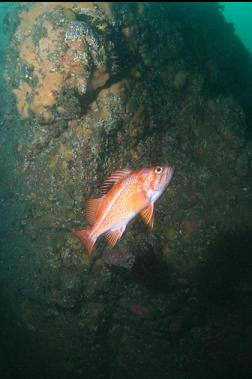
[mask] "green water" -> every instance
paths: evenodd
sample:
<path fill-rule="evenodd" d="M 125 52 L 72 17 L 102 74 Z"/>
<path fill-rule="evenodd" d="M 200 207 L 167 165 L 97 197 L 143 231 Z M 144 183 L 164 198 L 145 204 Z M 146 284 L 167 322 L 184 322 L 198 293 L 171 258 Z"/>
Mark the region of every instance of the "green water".
<path fill-rule="evenodd" d="M 252 26 L 251 22 L 252 16 L 252 2 L 225 2 L 221 3 L 224 7 L 224 14 L 227 21 L 233 23 L 237 34 L 249 51 L 252 52 Z"/>

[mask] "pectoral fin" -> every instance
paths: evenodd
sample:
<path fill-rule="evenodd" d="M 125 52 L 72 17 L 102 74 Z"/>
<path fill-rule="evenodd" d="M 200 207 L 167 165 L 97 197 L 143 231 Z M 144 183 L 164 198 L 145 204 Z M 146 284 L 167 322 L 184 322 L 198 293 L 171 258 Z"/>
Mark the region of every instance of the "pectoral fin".
<path fill-rule="evenodd" d="M 120 239 L 122 235 L 125 230 L 126 226 L 123 226 L 117 229 L 111 230 L 105 234 L 106 237 L 110 246 L 110 247 L 114 247 L 119 239 Z"/>
<path fill-rule="evenodd" d="M 150 203 L 150 205 L 144 209 L 144 210 L 140 212 L 141 216 L 146 224 L 148 224 L 151 228 L 152 230 L 154 223 L 154 207 L 153 203 Z"/>
<path fill-rule="evenodd" d="M 149 206 L 150 203 L 145 191 L 140 191 L 134 194 L 129 198 L 127 206 L 128 210 L 134 212 L 139 213 L 140 209 L 144 209 Z"/>

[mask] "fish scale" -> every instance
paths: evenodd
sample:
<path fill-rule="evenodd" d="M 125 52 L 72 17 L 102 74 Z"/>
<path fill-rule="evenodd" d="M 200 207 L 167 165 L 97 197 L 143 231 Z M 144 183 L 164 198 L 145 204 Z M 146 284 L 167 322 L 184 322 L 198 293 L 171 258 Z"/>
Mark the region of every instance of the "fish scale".
<path fill-rule="evenodd" d="M 103 233 L 114 225 L 119 223 L 129 218 L 131 212 L 136 213 L 142 209 L 138 210 L 139 204 L 134 204 L 134 195 L 140 191 L 141 189 L 136 177 L 124 181 L 122 180 L 116 185 L 108 196 L 104 203 L 101 207 L 98 218 L 102 218 L 105 211 L 109 206 L 118 192 L 120 191 L 120 196 L 116 198 L 107 216 L 102 223 L 99 229 L 94 232 L 98 235 Z"/>
<path fill-rule="evenodd" d="M 152 228 L 154 223 L 154 203 L 161 195 L 165 190 L 170 182 L 173 175 L 174 168 L 170 166 L 162 167 L 156 166 L 151 168 L 138 170 L 122 169 L 117 171 L 108 178 L 103 184 L 101 188 L 104 195 L 98 199 L 92 199 L 88 200 L 87 209 L 87 217 L 92 227 L 85 230 L 75 231 L 74 235 L 78 237 L 85 246 L 90 256 L 97 238 L 104 234 L 107 238 L 110 246 L 113 247 L 120 239 L 128 223 L 139 213 L 145 222 Z"/>

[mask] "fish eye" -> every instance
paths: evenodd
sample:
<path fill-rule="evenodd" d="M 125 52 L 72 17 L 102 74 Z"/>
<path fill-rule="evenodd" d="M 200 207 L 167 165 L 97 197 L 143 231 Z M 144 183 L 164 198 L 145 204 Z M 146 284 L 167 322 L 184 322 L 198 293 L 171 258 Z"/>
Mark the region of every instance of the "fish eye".
<path fill-rule="evenodd" d="M 161 174 L 163 170 L 163 168 L 161 167 L 157 167 L 155 170 L 156 175 L 157 174 Z"/>

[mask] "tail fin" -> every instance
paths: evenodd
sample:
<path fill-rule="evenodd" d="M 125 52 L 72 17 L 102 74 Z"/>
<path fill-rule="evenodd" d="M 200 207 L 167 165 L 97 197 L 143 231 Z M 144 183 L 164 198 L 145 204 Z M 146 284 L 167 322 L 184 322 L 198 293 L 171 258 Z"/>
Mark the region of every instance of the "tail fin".
<path fill-rule="evenodd" d="M 88 253 L 88 255 L 91 255 L 93 248 L 94 245 L 96 241 L 96 237 L 94 240 L 90 234 L 90 229 L 85 229 L 87 230 L 74 231 L 73 234 L 74 235 L 79 238 L 84 245 Z"/>

